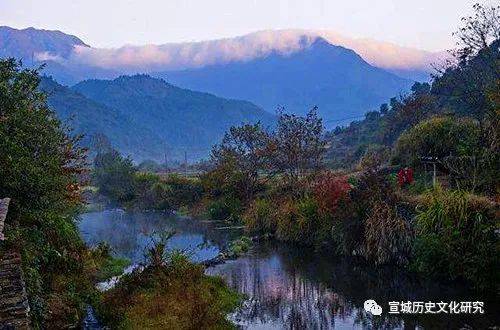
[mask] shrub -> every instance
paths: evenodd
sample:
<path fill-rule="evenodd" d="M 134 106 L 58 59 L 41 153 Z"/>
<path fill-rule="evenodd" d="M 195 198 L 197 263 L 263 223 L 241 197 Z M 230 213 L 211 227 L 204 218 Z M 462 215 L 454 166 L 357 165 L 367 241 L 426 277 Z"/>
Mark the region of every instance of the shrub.
<path fill-rule="evenodd" d="M 239 221 L 242 210 L 241 202 L 237 199 L 229 197 L 222 197 L 210 203 L 208 207 L 208 214 L 210 219 L 215 220 L 223 220 L 235 222 Z"/>
<path fill-rule="evenodd" d="M 406 264 L 409 257 L 413 241 L 413 230 L 411 224 L 402 217 L 399 214 L 396 206 L 383 201 L 376 201 L 371 205 L 371 209 L 364 223 L 365 229 L 365 257 L 375 262 L 375 264 L 383 264 L 393 262 L 400 264 Z"/>
<path fill-rule="evenodd" d="M 365 246 L 364 241 L 364 214 L 365 206 L 360 203 L 360 200 L 354 199 L 350 196 L 349 196 L 339 202 L 337 210 L 332 217 L 332 225 L 330 231 L 330 233 L 334 247 L 339 254 L 348 256 L 357 255 L 361 255 Z M 356 193 L 353 190 L 350 195 Z"/>
<path fill-rule="evenodd" d="M 336 210 L 340 201 L 343 199 L 347 198 L 349 190 L 352 188 L 346 176 L 337 176 L 330 172 L 326 172 L 319 176 L 315 181 L 313 185 L 313 194 L 320 211 L 324 214 L 333 214 Z"/>
<path fill-rule="evenodd" d="M 407 262 L 411 250 L 413 239 L 412 226 L 404 208 L 394 191 L 393 185 L 383 171 L 368 170 L 358 177 L 355 184 L 343 198 L 339 200 L 336 210 L 332 214 L 332 224 L 331 233 L 334 244 L 338 252 L 345 255 L 352 255 L 361 256 L 375 264 L 396 263 L 403 264 Z"/>
<path fill-rule="evenodd" d="M 307 197 L 296 201 L 290 200 L 286 201 L 280 206 L 276 215 L 276 235 L 278 239 L 291 242 L 308 245 L 320 244 L 327 235 L 329 231 L 328 225 L 325 218 L 320 215 L 317 203 L 314 199 Z"/>
<path fill-rule="evenodd" d="M 233 241 L 229 244 L 229 252 L 231 256 L 236 257 L 237 257 L 246 252 L 250 249 L 252 243 L 251 239 L 245 236 L 240 237 L 240 238 Z"/>
<path fill-rule="evenodd" d="M 391 188 L 383 173 L 371 170 L 368 170 L 351 182 L 355 183 L 344 198 L 340 200 L 337 209 L 332 215 L 332 221 L 331 234 L 335 247 L 340 254 L 347 255 L 362 255 L 365 250 L 365 232 L 364 223 L 367 218 L 372 206 L 373 200 L 383 200 L 390 194 Z"/>
<path fill-rule="evenodd" d="M 270 200 L 266 199 L 256 199 L 247 209 L 243 216 L 243 220 L 245 224 L 247 231 L 254 233 L 262 234 L 267 233 L 274 233 L 276 227 L 275 224 L 275 216 L 273 213 L 277 212 L 272 206 Z"/>
<path fill-rule="evenodd" d="M 149 246 L 145 250 L 145 258 L 149 267 L 156 268 L 162 267 L 167 264 L 169 259 L 172 255 L 166 248 L 169 240 L 174 236 L 175 232 L 173 231 L 162 231 L 160 232 L 153 232 L 150 237 Z"/>
<path fill-rule="evenodd" d="M 371 145 L 367 146 L 364 154 L 359 161 L 358 166 L 359 169 L 364 170 L 373 168 L 377 168 L 388 163 L 390 158 L 391 150 L 388 146 L 378 145 L 374 144 L 376 145 Z"/>
<path fill-rule="evenodd" d="M 99 189 L 99 192 L 103 195 L 109 198 L 112 202 L 121 203 L 130 202 L 134 197 L 136 187 L 135 186 L 135 176 L 136 170 L 131 159 L 122 157 L 118 151 L 114 150 L 110 150 L 105 152 L 97 154 L 94 160 L 94 169 L 92 175 L 92 180 Z"/>
<path fill-rule="evenodd" d="M 220 198 L 222 195 L 241 200 L 245 200 L 246 196 L 245 192 L 249 182 L 246 182 L 246 176 L 236 168 L 236 164 L 229 162 L 225 162 L 212 170 L 202 175 L 200 179 L 204 190 L 209 197 L 214 198 Z"/>
<path fill-rule="evenodd" d="M 427 274 L 442 274 L 451 279 L 462 278 L 470 281 L 478 288 L 484 288 L 498 284 L 498 260 L 499 250 L 498 239 L 495 233 L 496 226 L 494 211 L 491 205 L 486 199 L 461 191 L 447 191 L 439 188 L 424 195 L 419 207 L 419 212 L 416 218 L 417 232 L 417 237 L 415 245 L 415 257 L 412 267 L 417 270 Z"/>
<path fill-rule="evenodd" d="M 296 205 L 293 201 L 289 200 L 280 205 L 279 210 L 276 217 L 276 234 L 277 238 L 281 240 L 288 241 L 299 242 L 302 237 L 304 233 L 301 229 L 305 224 L 301 219 Z"/>
<path fill-rule="evenodd" d="M 171 174 L 165 179 L 163 183 L 167 186 L 166 188 L 168 191 L 168 203 L 171 207 L 175 208 L 179 208 L 182 206 L 190 206 L 200 201 L 203 195 L 203 187 L 201 183 L 198 179 L 189 178 L 178 176 L 180 175 Z"/>
<path fill-rule="evenodd" d="M 160 177 L 158 175 L 150 173 L 137 173 L 135 176 L 135 191 L 134 206 L 143 209 L 152 210 L 150 209 L 161 210 L 171 208 L 168 198 L 172 193 L 171 187 L 160 181 Z"/>

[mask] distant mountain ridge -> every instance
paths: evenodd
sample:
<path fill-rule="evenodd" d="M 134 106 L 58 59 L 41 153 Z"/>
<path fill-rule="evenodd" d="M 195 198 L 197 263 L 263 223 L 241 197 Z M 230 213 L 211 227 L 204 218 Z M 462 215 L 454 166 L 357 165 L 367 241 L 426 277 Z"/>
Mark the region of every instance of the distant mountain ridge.
<path fill-rule="evenodd" d="M 253 123 L 260 121 L 264 125 L 273 125 L 275 117 L 249 102 L 245 101 L 224 99 L 207 93 L 196 92 L 171 85 L 162 80 L 145 75 L 122 76 L 113 80 L 89 80 L 81 82 L 70 89 L 117 112 L 125 118 L 129 118 L 132 124 L 147 128 L 150 133 L 152 147 L 149 146 L 147 140 L 143 141 L 141 148 L 155 150 L 162 149 L 161 153 L 153 155 L 150 157 L 159 160 L 167 150 L 173 156 L 178 158 L 185 151 L 192 160 L 207 156 L 213 144 L 217 143 L 229 127 L 246 123 Z"/>
<path fill-rule="evenodd" d="M 153 74 L 181 87 L 206 91 L 224 97 L 248 100 L 271 112 L 281 105 L 289 112 L 303 114 L 315 105 L 319 106 L 319 114 L 327 121 L 334 121 L 333 125 L 340 123 L 342 119 L 361 115 L 387 100 L 389 96 L 396 95 L 409 89 L 413 83 L 381 69 L 371 66 L 352 50 L 339 46 L 332 45 L 323 38 L 317 38 L 314 42 L 301 51 L 288 54 L 274 52 L 266 57 L 242 62 L 208 66 L 203 68 L 157 73 Z"/>
<path fill-rule="evenodd" d="M 352 49 L 370 64 L 412 80 L 426 80 L 432 69 L 431 64 L 436 64 L 445 57 L 444 52 L 430 52 L 369 39 L 350 38 L 328 30 L 269 30 L 256 32 L 238 37 L 197 42 L 171 43 L 156 45 L 133 46 L 129 45 L 117 48 L 95 48 L 89 46 L 75 36 L 67 35 L 59 31 L 39 30 L 32 28 L 19 30 L 8 27 L 0 27 L 0 56 L 11 56 L 42 61 L 57 62 L 59 66 L 71 68 L 72 78 L 65 83 L 72 84 L 88 78 L 114 78 L 122 74 L 144 73 L 198 68 L 211 65 L 243 62 L 265 57 L 274 52 L 288 54 L 302 50 L 320 37 L 332 44 Z M 92 68 L 91 74 L 75 69 L 82 66 Z M 22 40 L 23 42 L 6 42 L 6 40 Z M 28 44 L 25 40 L 33 40 L 33 45 Z M 36 42 L 35 38 L 44 42 Z"/>
<path fill-rule="evenodd" d="M 329 127 L 345 123 L 342 119 L 360 116 L 393 96 L 407 91 L 412 82 L 372 65 L 375 61 L 388 68 L 394 62 L 394 69 L 403 70 L 407 67 L 422 70 L 422 63 L 426 63 L 429 54 L 395 46 L 387 47 L 385 43 L 368 42 L 357 39 L 350 39 L 325 31 L 283 30 L 277 31 L 263 31 L 240 37 L 192 43 L 139 46 L 128 46 L 116 49 L 95 49 L 75 36 L 67 35 L 59 31 L 39 30 L 31 28 L 20 30 L 0 26 L 0 54 L 4 57 L 13 56 L 24 60 L 25 65 L 37 66 L 42 63 L 46 65 L 42 72 L 51 76 L 60 83 L 68 85 L 90 79 L 114 79 L 125 73 L 145 72 L 185 88 L 215 94 L 198 103 L 191 103 L 191 109 L 182 115 L 194 125 L 201 125 L 195 137 L 181 133 L 176 136 L 168 136 L 157 130 L 153 130 L 156 138 L 171 140 L 174 145 L 193 143 L 197 144 L 214 139 L 213 132 L 204 128 L 207 113 L 214 115 L 215 104 L 225 104 L 223 108 L 253 108 L 250 113 L 259 113 L 258 118 L 272 116 L 278 106 L 284 106 L 286 111 L 302 114 L 316 104 Z M 165 110 L 177 112 L 184 97 L 193 100 L 200 99 L 186 92 L 175 101 L 175 107 L 167 108 L 168 101 L 147 93 L 147 89 L 152 88 L 159 94 L 170 88 L 168 83 L 157 89 L 149 80 L 136 78 L 134 89 L 126 93 L 121 92 L 118 87 L 126 88 L 121 78 L 112 83 L 92 82 L 78 83 L 73 90 L 93 101 L 116 111 L 128 110 L 120 113 L 129 119 L 137 121 L 139 111 L 145 111 L 144 118 L 152 124 L 156 121 L 150 114 L 154 112 L 157 118 L 164 116 Z M 209 127 L 220 133 L 226 122 L 236 123 L 240 120 L 255 120 L 237 112 L 224 111 L 218 112 L 228 116 L 227 121 L 215 116 L 222 123 L 220 127 L 215 123 Z M 235 107 L 228 100 L 214 102 L 215 95 L 221 98 L 247 100 L 258 106 L 240 103 Z M 369 63 L 353 50 L 334 44 L 334 42 L 348 44 L 363 52 L 371 59 Z M 205 101 L 211 105 L 206 112 L 199 110 L 205 106 Z M 395 50 L 401 49 L 401 59 L 394 55 Z M 102 87 L 109 95 L 98 93 Z M 271 114 L 262 115 L 260 107 Z M 93 84 L 100 85 L 93 92 Z M 112 95 L 121 95 L 119 100 Z M 374 56 L 378 52 L 383 55 Z"/>
<path fill-rule="evenodd" d="M 136 159 L 154 158 L 164 152 L 162 145 L 158 142 L 162 140 L 153 133 L 150 129 L 139 122 L 135 122 L 128 116 L 122 112 L 111 108 L 103 104 L 90 99 L 79 93 L 65 86 L 59 84 L 49 77 L 42 77 L 39 88 L 48 95 L 48 106 L 55 111 L 59 119 L 70 126 L 73 130 L 73 134 L 83 134 L 82 144 L 88 147 L 92 147 L 92 138 L 97 134 L 103 134 L 107 136 L 114 147 L 124 154 L 133 156 Z"/>
<path fill-rule="evenodd" d="M 60 31 L 52 30 L 41 30 L 30 27 L 25 29 L 18 30 L 7 26 L 0 26 L 0 57 L 8 57 L 13 56 L 22 60 L 27 64 L 31 64 L 32 61 L 41 61 L 53 59 L 56 57 L 68 58 L 74 50 L 74 46 L 91 47 L 75 36 L 66 34 Z"/>
<path fill-rule="evenodd" d="M 107 136 L 114 147 L 124 154 L 129 155 L 137 161 L 152 159 L 162 163 L 166 156 L 170 161 L 183 159 L 185 152 L 190 162 L 208 156 L 212 145 L 220 141 L 225 131 L 233 125 L 260 121 L 265 125 L 273 125 L 275 117 L 247 101 L 228 100 L 208 94 L 182 89 L 146 75 L 122 76 L 113 80 L 90 80 L 82 82 L 72 88 L 60 85 L 49 77 L 41 77 L 40 89 L 48 94 L 48 103 L 60 119 L 74 129 L 74 134 L 84 134 L 83 145 L 92 147 L 92 138 L 97 134 L 103 134 Z"/>

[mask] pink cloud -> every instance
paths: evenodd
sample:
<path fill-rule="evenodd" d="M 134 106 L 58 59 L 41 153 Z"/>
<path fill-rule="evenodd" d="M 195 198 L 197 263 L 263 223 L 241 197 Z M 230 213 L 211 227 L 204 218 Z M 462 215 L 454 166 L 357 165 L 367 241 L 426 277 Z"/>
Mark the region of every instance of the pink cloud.
<path fill-rule="evenodd" d="M 76 46 L 68 61 L 79 64 L 84 64 L 109 69 L 117 70 L 124 73 L 145 72 L 168 70 L 176 70 L 199 67 L 215 64 L 222 64 L 237 61 L 246 61 L 266 56 L 273 52 L 288 54 L 298 51 L 310 45 L 317 37 L 321 37 L 333 44 L 352 49 L 372 65 L 388 69 L 417 70 L 431 70 L 431 64 L 438 62 L 444 57 L 443 53 L 435 53 L 399 46 L 391 43 L 376 41 L 369 39 L 359 39 L 349 38 L 330 31 L 322 30 L 315 31 L 307 30 L 279 30 L 277 31 L 262 31 L 239 37 L 199 42 L 136 46 L 129 45 L 118 48 L 96 48 Z"/>

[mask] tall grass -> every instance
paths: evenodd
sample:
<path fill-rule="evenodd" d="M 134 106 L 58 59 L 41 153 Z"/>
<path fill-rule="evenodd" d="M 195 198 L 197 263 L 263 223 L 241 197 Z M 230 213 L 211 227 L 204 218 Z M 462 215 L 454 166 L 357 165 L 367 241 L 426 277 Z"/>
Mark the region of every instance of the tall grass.
<path fill-rule="evenodd" d="M 410 253 L 413 241 L 413 229 L 410 223 L 398 214 L 397 206 L 381 201 L 375 201 L 365 222 L 365 255 L 369 260 L 373 260 L 375 264 L 383 264 L 393 262 L 403 265 L 407 263 Z"/>
<path fill-rule="evenodd" d="M 498 220 L 495 215 L 495 208 L 487 199 L 462 191 L 452 191 L 438 188 L 422 196 L 416 221 L 417 238 L 415 244 L 414 260 L 412 265 L 414 269 L 427 274 L 443 274 L 452 279 L 462 278 L 471 282 L 478 288 L 485 288 L 494 286 L 498 284 L 499 250 L 498 238 L 495 231 L 498 226 Z"/>

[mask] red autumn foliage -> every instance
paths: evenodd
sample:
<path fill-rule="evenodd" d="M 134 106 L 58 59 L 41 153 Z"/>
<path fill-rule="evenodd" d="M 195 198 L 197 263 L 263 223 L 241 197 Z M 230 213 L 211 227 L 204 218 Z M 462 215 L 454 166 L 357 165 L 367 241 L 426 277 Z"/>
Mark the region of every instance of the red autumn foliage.
<path fill-rule="evenodd" d="M 339 176 L 329 172 L 325 172 L 315 182 L 313 189 L 313 193 L 318 204 L 320 211 L 326 213 L 334 213 L 338 205 L 341 200 L 347 198 L 349 190 L 353 187 L 349 184 L 347 176 Z"/>

